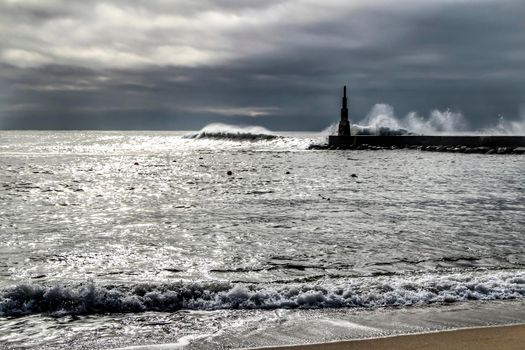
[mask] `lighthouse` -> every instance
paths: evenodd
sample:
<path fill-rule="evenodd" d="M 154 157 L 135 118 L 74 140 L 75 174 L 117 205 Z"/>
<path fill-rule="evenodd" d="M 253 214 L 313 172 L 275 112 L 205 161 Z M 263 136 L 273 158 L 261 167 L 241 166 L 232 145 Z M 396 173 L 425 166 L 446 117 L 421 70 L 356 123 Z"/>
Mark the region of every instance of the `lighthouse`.
<path fill-rule="evenodd" d="M 341 118 L 339 123 L 338 134 L 340 136 L 349 136 L 351 135 L 350 130 L 350 125 L 348 117 L 347 99 L 346 90 L 346 84 L 344 87 L 342 102 L 341 114 Z"/>

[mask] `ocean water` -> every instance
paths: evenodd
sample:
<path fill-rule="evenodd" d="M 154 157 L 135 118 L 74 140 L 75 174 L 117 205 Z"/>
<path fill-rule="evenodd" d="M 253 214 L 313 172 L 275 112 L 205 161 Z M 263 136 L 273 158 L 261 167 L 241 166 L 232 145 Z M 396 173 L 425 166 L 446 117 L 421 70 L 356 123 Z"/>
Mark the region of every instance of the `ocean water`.
<path fill-rule="evenodd" d="M 225 334 L 249 337 L 259 325 L 274 329 L 285 320 L 323 316 L 331 325 L 343 314 L 359 319 L 394 310 L 448 310 L 451 306 L 474 311 L 478 306 L 525 310 L 525 157 L 520 155 L 493 155 L 425 153 L 414 150 L 372 151 L 307 151 L 309 144 L 325 142 L 323 134 L 273 133 L 258 128 L 232 129 L 213 127 L 199 132 L 68 132 L 0 131 L 0 347 L 71 348 L 121 348 L 157 344 L 156 348 L 197 347 L 229 347 L 218 341 Z M 267 344 L 284 344 L 293 339 L 282 336 Z M 525 311 L 512 319 L 519 321 Z"/>

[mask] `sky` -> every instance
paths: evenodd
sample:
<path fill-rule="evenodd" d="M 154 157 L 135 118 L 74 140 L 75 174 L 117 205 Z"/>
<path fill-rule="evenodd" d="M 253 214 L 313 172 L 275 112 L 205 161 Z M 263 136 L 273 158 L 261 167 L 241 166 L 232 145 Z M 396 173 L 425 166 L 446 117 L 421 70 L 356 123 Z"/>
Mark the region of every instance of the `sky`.
<path fill-rule="evenodd" d="M 342 85 L 348 84 L 351 120 L 362 121 L 377 104 L 388 104 L 399 118 L 414 112 L 425 118 L 436 110 L 460 113 L 471 130 L 492 125 L 502 116 L 507 120 L 525 119 L 525 1 L 521 0 L 226 0 L 109 0 L 105 1 L 33 0 L 0 0 L 0 129 L 94 129 L 197 130 L 212 122 L 240 125 L 259 125 L 274 130 L 321 130 L 338 120 Z"/>

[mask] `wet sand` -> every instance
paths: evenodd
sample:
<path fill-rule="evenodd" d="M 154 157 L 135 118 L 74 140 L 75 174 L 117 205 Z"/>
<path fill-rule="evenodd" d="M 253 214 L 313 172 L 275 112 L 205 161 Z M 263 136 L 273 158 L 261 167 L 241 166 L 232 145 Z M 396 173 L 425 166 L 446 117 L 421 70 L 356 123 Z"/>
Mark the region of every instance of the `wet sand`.
<path fill-rule="evenodd" d="M 525 349 L 525 324 L 517 325 L 484 327 L 460 329 L 416 334 L 402 335 L 378 338 L 343 341 L 315 344 L 258 348 L 268 350 L 274 349 L 277 350 L 521 350 Z"/>

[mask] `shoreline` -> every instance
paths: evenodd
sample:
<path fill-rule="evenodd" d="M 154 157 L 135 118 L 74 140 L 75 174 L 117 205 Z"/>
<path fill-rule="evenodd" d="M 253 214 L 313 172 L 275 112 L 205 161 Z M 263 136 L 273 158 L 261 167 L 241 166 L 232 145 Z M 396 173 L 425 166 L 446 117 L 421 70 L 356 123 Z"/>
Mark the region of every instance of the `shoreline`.
<path fill-rule="evenodd" d="M 310 344 L 248 348 L 251 350 L 456 350 L 522 350 L 525 343 L 525 323 L 516 324 L 463 328 L 451 329 L 419 333 L 395 335 L 390 336 L 329 342 Z"/>

